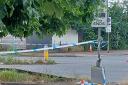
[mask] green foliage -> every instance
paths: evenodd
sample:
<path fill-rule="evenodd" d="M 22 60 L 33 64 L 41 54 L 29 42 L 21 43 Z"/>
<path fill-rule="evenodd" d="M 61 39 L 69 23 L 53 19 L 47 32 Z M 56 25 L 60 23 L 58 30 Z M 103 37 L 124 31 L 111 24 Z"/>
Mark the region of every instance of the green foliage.
<path fill-rule="evenodd" d="M 9 56 L 8 58 L 7 56 L 5 63 L 8 64 L 14 64 L 15 59 L 11 56 Z"/>
<path fill-rule="evenodd" d="M 53 60 L 49 60 L 48 59 L 47 64 L 55 64 L 57 63 Z"/>
<path fill-rule="evenodd" d="M 124 4 L 120 5 L 119 3 L 114 3 L 112 7 L 109 8 L 109 13 L 112 18 L 112 31 L 110 39 L 110 44 L 112 49 L 127 49 L 128 47 L 127 42 L 128 44 L 128 23 L 127 25 L 128 21 L 128 10 L 127 12 L 128 8 L 128 5 L 127 7 L 128 2 L 124 1 Z"/>
<path fill-rule="evenodd" d="M 83 24 L 87 26 L 90 25 L 91 22 L 93 18 L 93 14 L 95 11 L 98 5 L 100 5 L 100 1 L 102 0 L 64 0 L 0 0 L 0 32 L 0 37 L 7 36 L 5 35 L 10 34 L 16 37 L 21 37 L 19 38 L 26 37 L 27 37 L 33 34 L 33 32 L 34 32 L 41 36 L 46 35 L 52 35 L 54 34 L 59 35 L 59 36 L 64 34 L 69 27 L 70 29 L 70 25 L 75 24 L 83 25 Z"/>
<path fill-rule="evenodd" d="M 93 40 L 97 39 L 97 36 L 93 28 L 89 28 L 88 30 L 87 28 L 83 34 L 83 36 L 84 40 L 88 41 L 89 40 Z"/>

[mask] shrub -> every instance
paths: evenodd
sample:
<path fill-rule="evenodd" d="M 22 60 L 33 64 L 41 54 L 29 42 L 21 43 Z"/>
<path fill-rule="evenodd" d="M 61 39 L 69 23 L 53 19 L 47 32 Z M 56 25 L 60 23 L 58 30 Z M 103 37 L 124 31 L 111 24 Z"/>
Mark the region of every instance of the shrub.
<path fill-rule="evenodd" d="M 15 60 L 12 56 L 11 56 L 7 57 L 7 59 L 5 61 L 6 64 L 14 64 Z"/>
<path fill-rule="evenodd" d="M 53 60 L 49 60 L 48 59 L 47 64 L 55 64 L 57 63 Z"/>

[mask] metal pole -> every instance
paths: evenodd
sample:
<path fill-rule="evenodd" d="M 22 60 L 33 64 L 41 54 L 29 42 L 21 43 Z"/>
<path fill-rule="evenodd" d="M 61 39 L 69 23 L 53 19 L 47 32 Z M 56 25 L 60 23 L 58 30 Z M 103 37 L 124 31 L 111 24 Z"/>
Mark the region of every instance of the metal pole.
<path fill-rule="evenodd" d="M 107 51 L 109 54 L 109 31 L 108 34 L 108 40 Z"/>
<path fill-rule="evenodd" d="M 101 50 L 100 46 L 101 42 L 101 28 L 98 28 L 98 49 L 97 47 L 98 55 L 98 61 L 97 59 L 96 66 L 99 67 L 100 67 L 101 61 L 100 48 Z"/>
<path fill-rule="evenodd" d="M 108 15 L 109 17 L 108 8 L 108 0 L 107 1 L 107 26 L 108 24 Z M 107 51 L 109 54 L 109 31 L 108 34 L 108 40 Z"/>

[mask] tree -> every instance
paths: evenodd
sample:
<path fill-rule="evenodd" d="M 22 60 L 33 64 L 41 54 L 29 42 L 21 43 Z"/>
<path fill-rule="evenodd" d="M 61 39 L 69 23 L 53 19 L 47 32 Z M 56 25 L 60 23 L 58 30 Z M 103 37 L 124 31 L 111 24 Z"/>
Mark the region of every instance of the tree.
<path fill-rule="evenodd" d="M 0 37 L 7 36 L 5 35 L 10 34 L 16 37 L 21 37 L 19 38 L 26 37 L 32 35 L 33 32 L 37 33 L 39 35 L 52 35 L 54 34 L 59 35 L 63 35 L 69 27 L 70 29 L 73 23 L 74 24 L 76 25 L 77 22 L 79 25 L 86 25 L 86 26 L 90 24 L 93 18 L 93 14 L 100 3 L 101 0 L 0 0 Z"/>
<path fill-rule="evenodd" d="M 110 45 L 111 43 L 111 48 L 114 49 L 124 49 L 128 48 L 128 44 L 127 46 L 128 40 L 128 1 L 123 1 L 123 4 L 118 3 L 114 3 L 112 7 L 109 8 L 109 13 L 112 18 L 112 31 L 110 39 L 111 41 Z"/>

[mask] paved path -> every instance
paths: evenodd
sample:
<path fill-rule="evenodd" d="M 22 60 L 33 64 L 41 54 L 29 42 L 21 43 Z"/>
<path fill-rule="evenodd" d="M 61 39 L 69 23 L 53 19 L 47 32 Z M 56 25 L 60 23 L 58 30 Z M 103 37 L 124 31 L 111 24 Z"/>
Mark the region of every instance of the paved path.
<path fill-rule="evenodd" d="M 93 64 L 94 66 L 97 59 L 97 56 L 95 56 L 91 55 L 93 56 L 77 57 L 55 57 L 49 58 L 55 60 L 55 61 L 60 64 L 50 65 L 0 65 L 0 68 L 14 68 L 30 71 L 42 73 L 52 74 L 55 75 L 67 77 L 88 77 L 86 76 L 90 77 L 91 73 L 90 75 L 91 71 L 90 73 L 91 67 Z M 102 60 L 104 61 L 102 61 L 104 68 L 105 66 L 107 80 L 111 82 L 124 80 L 128 80 L 128 64 L 127 59 L 128 61 L 128 55 L 115 56 L 111 55 L 107 56 L 109 55 L 102 55 Z M 28 60 L 28 57 L 17 57 L 19 59 L 23 59 L 27 58 Z M 35 58 L 31 58 L 29 57 L 31 59 L 41 59 L 41 57 Z"/>

